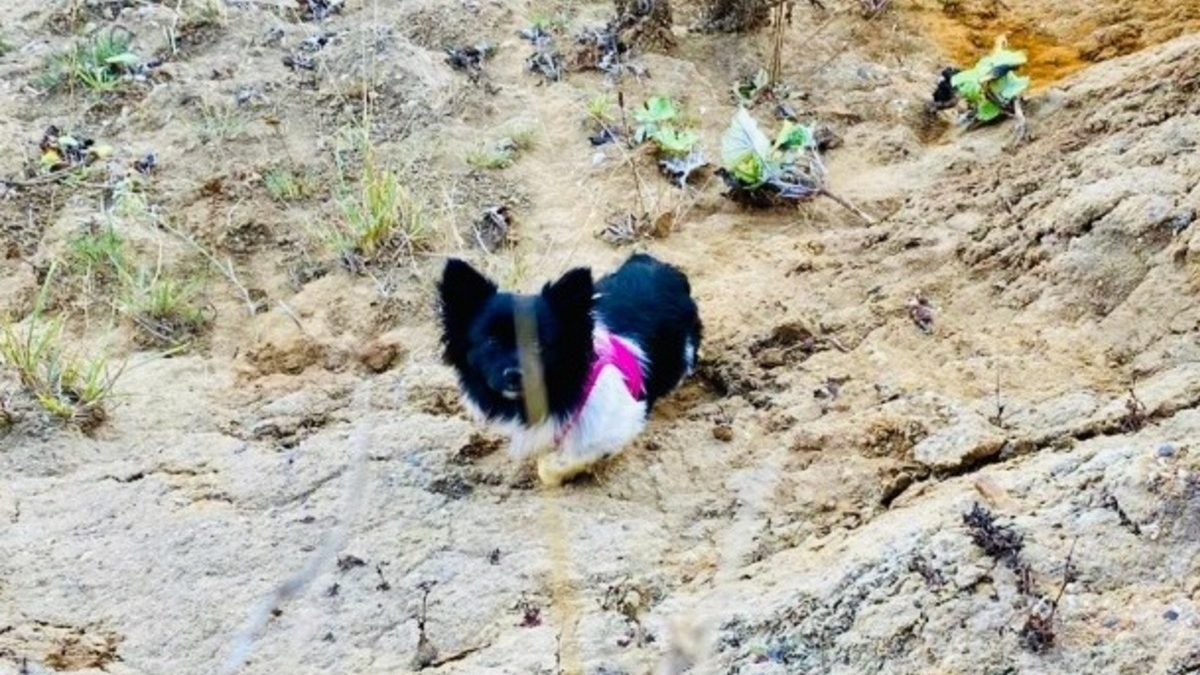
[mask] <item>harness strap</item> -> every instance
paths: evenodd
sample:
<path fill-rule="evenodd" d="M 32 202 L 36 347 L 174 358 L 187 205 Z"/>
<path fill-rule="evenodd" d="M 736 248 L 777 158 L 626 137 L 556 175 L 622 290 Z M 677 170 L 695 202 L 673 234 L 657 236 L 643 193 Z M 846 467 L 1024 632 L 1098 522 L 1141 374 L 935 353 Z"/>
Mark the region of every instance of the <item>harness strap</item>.
<path fill-rule="evenodd" d="M 627 340 L 602 330 L 597 330 L 594 340 L 595 357 L 590 367 L 579 404 L 566 421 L 555 433 L 555 444 L 562 442 L 578 420 L 586 403 L 590 396 L 603 369 L 609 366 L 615 366 L 621 374 L 629 393 L 637 400 L 645 400 L 645 385 L 641 362 L 636 353 Z"/>

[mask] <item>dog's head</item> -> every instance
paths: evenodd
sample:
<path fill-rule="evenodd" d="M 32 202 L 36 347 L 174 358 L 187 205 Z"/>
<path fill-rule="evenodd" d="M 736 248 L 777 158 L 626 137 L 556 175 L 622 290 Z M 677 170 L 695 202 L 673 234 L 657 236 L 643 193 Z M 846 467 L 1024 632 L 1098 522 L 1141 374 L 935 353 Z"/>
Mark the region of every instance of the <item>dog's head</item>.
<path fill-rule="evenodd" d="M 537 295 L 521 295 L 500 291 L 496 284 L 462 260 L 450 259 L 446 264 L 438 287 L 444 361 L 456 370 L 464 394 L 489 418 L 513 421 L 528 422 L 523 381 L 527 374 L 522 369 L 517 335 L 516 310 L 529 311 L 537 324 L 537 339 L 548 406 L 551 414 L 560 417 L 570 413 L 578 403 L 593 355 L 592 337 L 593 323 L 592 314 L 594 287 L 590 270 L 583 268 L 572 269 L 553 283 L 547 283 Z"/>

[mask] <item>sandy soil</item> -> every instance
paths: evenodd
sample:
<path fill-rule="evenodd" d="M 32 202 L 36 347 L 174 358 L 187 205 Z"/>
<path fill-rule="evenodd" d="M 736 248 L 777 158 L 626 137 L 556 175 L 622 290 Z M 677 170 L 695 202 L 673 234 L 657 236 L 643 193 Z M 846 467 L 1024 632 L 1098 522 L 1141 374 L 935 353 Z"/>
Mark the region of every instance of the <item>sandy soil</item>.
<path fill-rule="evenodd" d="M 550 84 L 524 69 L 532 45 L 516 36 L 536 15 L 562 19 L 571 31 L 605 21 L 610 4 L 420 0 L 348 3 L 329 19 L 307 22 L 281 2 L 177 3 L 14 1 L 0 27 L 0 177 L 0 315 L 26 321 L 50 265 L 105 212 L 138 257 L 198 283 L 208 324 L 172 355 L 114 309 L 106 290 L 66 279 L 47 295 L 76 349 L 126 363 L 104 423 L 87 433 L 48 417 L 9 368 L 0 368 L 0 397 L 8 414 L 0 445 L 0 673 L 213 673 L 244 655 L 239 672 L 659 674 L 908 673 L 1192 673 L 1200 669 L 1200 313 L 1200 233 L 1200 10 L 1189 0 L 902 1 L 868 21 L 851 1 L 796 5 L 782 64 L 798 115 L 828 125 L 843 141 L 826 154 L 833 190 L 877 218 L 869 225 L 827 199 L 791 211 L 747 212 L 724 199 L 716 179 L 680 191 L 641 160 L 636 180 L 618 147 L 588 145 L 587 100 L 618 88 L 632 106 L 653 94 L 675 95 L 700 121 L 702 144 L 714 156 L 733 109 L 730 87 L 769 59 L 770 34 L 714 35 L 686 31 L 698 8 L 676 2 L 675 49 L 635 54 L 649 75 L 613 83 L 590 71 Z M 633 250 L 648 250 L 688 270 L 708 332 L 700 374 L 657 412 L 644 438 L 598 476 L 554 491 L 541 489 L 465 416 L 437 351 L 431 288 L 445 254 L 465 256 L 516 288 L 531 289 L 572 265 L 612 266 Z M 437 228 L 432 251 L 349 270 L 313 234 L 338 218 L 336 157 L 363 131 L 426 205 Z M 1000 31 L 1031 55 L 1030 142 L 1013 147 L 1011 125 L 966 132 L 921 112 L 943 65 L 974 60 Z M 135 52 L 165 59 L 145 80 L 116 94 L 42 93 L 33 84 L 49 59 L 76 39 L 114 24 L 133 31 Z M 52 123 L 112 147 L 114 168 L 155 152 L 140 211 L 117 213 L 104 181 L 28 184 L 41 133 Z M 615 247 L 595 236 L 611 217 L 639 204 L 675 217 L 668 235 Z M 515 244 L 494 254 L 480 250 L 471 226 L 488 205 L 509 206 Z M 535 140 L 508 169 L 472 169 L 467 153 L 522 130 Z M 475 79 L 446 65 L 442 48 L 486 40 L 498 48 Z M 307 197 L 273 200 L 263 176 L 280 167 L 314 178 Z M 908 304 L 921 296 L 933 307 L 932 331 L 917 328 Z M 316 567 L 278 604 L 270 594 L 314 560 Z M 996 523 L 964 518 L 979 503 Z M 773 125 L 766 103 L 753 114 Z"/>

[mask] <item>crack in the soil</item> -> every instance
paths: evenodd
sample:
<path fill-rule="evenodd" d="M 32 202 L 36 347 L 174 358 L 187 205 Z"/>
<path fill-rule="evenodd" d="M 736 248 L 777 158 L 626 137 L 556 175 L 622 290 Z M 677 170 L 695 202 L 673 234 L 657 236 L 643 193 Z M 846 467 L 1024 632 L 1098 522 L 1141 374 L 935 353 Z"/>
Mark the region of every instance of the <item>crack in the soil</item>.
<path fill-rule="evenodd" d="M 1141 536 L 1142 532 L 1140 527 L 1131 519 L 1120 505 L 1117 499 L 1111 493 L 1106 493 L 1103 498 L 1102 505 L 1113 510 L 1117 514 L 1120 525 L 1124 527 L 1136 536 Z"/>
<path fill-rule="evenodd" d="M 307 488 L 295 494 L 280 501 L 276 506 L 286 506 L 301 501 L 305 500 L 317 491 L 329 483 L 341 477 L 345 472 L 347 467 L 341 467 L 318 479 L 311 485 Z"/>
<path fill-rule="evenodd" d="M 897 484 L 886 492 L 880 503 L 885 510 L 912 487 L 923 484 L 931 478 L 938 482 L 973 474 L 987 467 L 1036 454 L 1049 447 L 1060 447 L 1068 443 L 1082 442 L 1096 438 L 1105 438 L 1136 433 L 1147 426 L 1166 420 L 1181 412 L 1200 406 L 1200 394 L 1193 398 L 1176 404 L 1165 402 L 1153 410 L 1145 412 L 1139 426 L 1131 427 L 1128 413 L 1112 419 L 1097 420 L 1074 430 L 1063 433 L 1023 439 L 1007 439 L 992 451 L 973 456 L 956 466 L 940 470 L 931 470 L 927 476 L 910 481 L 905 485 Z M 1136 524 L 1129 521 L 1135 534 L 1139 534 Z M 1122 524 L 1126 525 L 1127 518 L 1122 517 Z"/>
<path fill-rule="evenodd" d="M 179 476 L 196 477 L 220 473 L 217 469 L 205 468 L 181 468 L 162 466 L 156 468 L 147 470 L 143 469 L 124 476 L 108 475 L 104 476 L 103 480 L 112 480 L 124 484 L 140 481 L 151 475 L 160 474 L 170 476 Z"/>

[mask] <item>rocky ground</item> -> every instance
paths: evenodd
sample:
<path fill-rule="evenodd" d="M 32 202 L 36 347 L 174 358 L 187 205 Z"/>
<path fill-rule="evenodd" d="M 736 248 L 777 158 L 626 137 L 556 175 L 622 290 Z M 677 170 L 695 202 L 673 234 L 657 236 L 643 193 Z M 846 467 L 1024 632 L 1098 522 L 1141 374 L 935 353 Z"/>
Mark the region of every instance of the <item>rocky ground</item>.
<path fill-rule="evenodd" d="M 736 34 L 695 32 L 705 8 L 676 1 L 672 31 L 650 35 L 630 57 L 644 74 L 571 71 L 555 83 L 526 69 L 534 46 L 517 32 L 538 21 L 566 54 L 577 30 L 602 25 L 615 11 L 608 3 L 421 0 L 331 3 L 15 0 L 0 25 L 0 316 L 15 332 L 59 316 L 67 349 L 124 366 L 104 404 L 60 421 L 37 400 L 8 359 L 0 374 L 0 673 L 424 672 L 477 674 L 1200 673 L 1200 229 L 1200 8 L 1186 0 L 896 2 L 874 15 L 849 0 L 795 5 L 781 56 L 791 107 L 841 140 L 825 154 L 832 190 L 873 217 L 870 224 L 826 198 L 794 210 L 750 211 L 732 204 L 711 174 L 680 190 L 616 144 L 589 145 L 588 103 L 603 92 L 637 106 L 653 93 L 673 96 L 696 118 L 702 145 L 714 158 L 735 106 L 731 87 L 770 61 L 771 29 Z M 514 288 L 529 290 L 575 264 L 611 268 L 632 250 L 648 250 L 688 271 L 708 330 L 700 373 L 657 411 L 644 437 L 597 476 L 554 491 L 541 488 L 462 412 L 450 371 L 439 362 L 431 292 L 444 255 L 465 256 Z M 999 33 L 1030 54 L 1029 141 L 1014 145 L 1011 123 L 967 132 L 923 111 L 942 66 L 980 57 Z M 332 234 L 347 217 L 342 184 L 370 165 L 391 166 L 431 225 L 420 246 L 383 255 L 344 255 Z M 52 85 L 46 74 L 66 47 L 119 26 L 144 68 L 106 92 Z M 36 170 L 48 126 L 108 148 L 62 181 Z M 170 318 L 140 311 L 122 288 L 141 278 L 178 280 Z M 80 233 L 117 232 L 132 282 L 80 254 Z M 659 219 L 658 235 L 614 245 L 601 234 L 617 216 L 641 209 Z M 486 42 L 495 48 L 476 70 L 451 68 L 443 48 Z M 501 205 L 509 228 L 489 244 L 476 222 Z M 501 139 L 522 139 L 505 167 L 486 165 Z M 752 110 L 763 125 L 775 125 L 766 102 Z"/>

